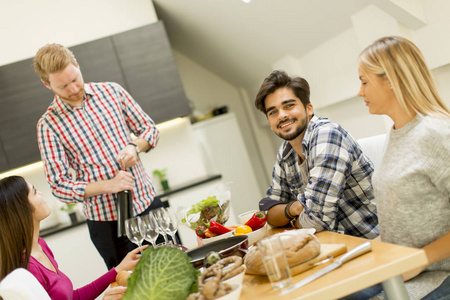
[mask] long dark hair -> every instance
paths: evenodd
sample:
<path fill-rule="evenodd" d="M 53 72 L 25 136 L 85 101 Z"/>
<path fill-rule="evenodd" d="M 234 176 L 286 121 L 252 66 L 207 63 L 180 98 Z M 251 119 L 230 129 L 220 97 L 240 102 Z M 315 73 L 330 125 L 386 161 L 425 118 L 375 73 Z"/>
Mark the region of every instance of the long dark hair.
<path fill-rule="evenodd" d="M 27 183 L 23 177 L 17 176 L 11 176 L 0 180 L 0 230 L 1 234 L 0 241 L 0 281 L 13 270 L 20 267 L 27 268 L 30 259 L 33 235 L 33 220 L 32 216 L 33 208 L 29 201 L 28 197 L 29 189 Z"/>

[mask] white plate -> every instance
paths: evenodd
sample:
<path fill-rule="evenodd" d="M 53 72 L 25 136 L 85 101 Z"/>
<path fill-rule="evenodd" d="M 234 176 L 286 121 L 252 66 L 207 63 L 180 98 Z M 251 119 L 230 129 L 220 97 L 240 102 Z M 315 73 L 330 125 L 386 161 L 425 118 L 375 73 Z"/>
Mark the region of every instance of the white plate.
<path fill-rule="evenodd" d="M 221 297 L 216 299 L 217 300 L 238 300 L 240 297 L 242 289 L 242 284 L 240 283 L 230 283 L 232 290 L 231 292 Z"/>
<path fill-rule="evenodd" d="M 266 236 L 267 232 L 267 222 L 263 227 L 255 231 L 250 232 L 246 234 L 244 234 L 248 236 L 248 242 L 249 246 L 254 244 Z M 234 234 L 235 230 L 234 232 L 233 230 L 233 236 Z"/>
<path fill-rule="evenodd" d="M 237 283 L 241 284 L 243 281 L 245 275 L 246 269 L 245 265 L 244 264 L 244 268 L 243 272 L 242 272 L 235 276 L 224 281 L 223 282 L 228 284 Z"/>

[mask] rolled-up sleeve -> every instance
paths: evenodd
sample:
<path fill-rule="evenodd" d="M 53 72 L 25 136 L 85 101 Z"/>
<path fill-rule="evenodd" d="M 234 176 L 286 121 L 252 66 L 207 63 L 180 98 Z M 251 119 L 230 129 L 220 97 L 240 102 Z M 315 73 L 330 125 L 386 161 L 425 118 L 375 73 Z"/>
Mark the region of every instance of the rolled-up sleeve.
<path fill-rule="evenodd" d="M 151 118 L 132 97 L 130 94 L 119 85 L 117 85 L 119 95 L 120 95 L 123 100 L 123 103 L 125 107 L 125 120 L 132 133 L 136 136 L 140 138 L 144 139 L 152 146 L 148 149 L 154 148 L 156 146 L 159 139 L 159 131 L 156 127 L 154 122 Z"/>

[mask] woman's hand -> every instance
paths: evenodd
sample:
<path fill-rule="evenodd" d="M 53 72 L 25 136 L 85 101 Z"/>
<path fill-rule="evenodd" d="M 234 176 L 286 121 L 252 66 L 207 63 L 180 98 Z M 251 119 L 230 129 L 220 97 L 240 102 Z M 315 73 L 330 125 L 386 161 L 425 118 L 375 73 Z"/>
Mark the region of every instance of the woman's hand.
<path fill-rule="evenodd" d="M 121 300 L 124 295 L 127 289 L 126 287 L 118 286 L 116 287 L 115 287 L 108 289 L 105 293 L 103 300 Z"/>
<path fill-rule="evenodd" d="M 141 256 L 142 255 L 138 254 L 140 250 L 145 250 L 148 246 L 149 245 L 145 245 L 143 246 L 139 248 L 139 247 L 129 252 L 119 265 L 115 267 L 116 272 L 118 273 L 121 271 L 128 271 L 133 269 L 139 260 Z"/>

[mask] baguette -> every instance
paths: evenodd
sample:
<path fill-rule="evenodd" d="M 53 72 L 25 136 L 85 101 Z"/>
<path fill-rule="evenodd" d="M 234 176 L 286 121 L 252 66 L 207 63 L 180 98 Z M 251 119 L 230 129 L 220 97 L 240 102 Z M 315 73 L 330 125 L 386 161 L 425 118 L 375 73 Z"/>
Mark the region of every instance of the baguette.
<path fill-rule="evenodd" d="M 309 261 L 320 254 L 320 242 L 315 236 L 308 233 L 284 233 L 279 235 L 285 252 L 288 263 L 291 268 L 302 263 Z M 252 246 L 244 258 L 244 262 L 248 273 L 260 275 L 267 275 L 262 259 L 257 246 Z"/>

